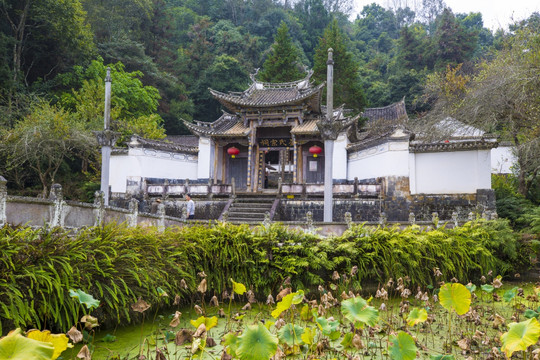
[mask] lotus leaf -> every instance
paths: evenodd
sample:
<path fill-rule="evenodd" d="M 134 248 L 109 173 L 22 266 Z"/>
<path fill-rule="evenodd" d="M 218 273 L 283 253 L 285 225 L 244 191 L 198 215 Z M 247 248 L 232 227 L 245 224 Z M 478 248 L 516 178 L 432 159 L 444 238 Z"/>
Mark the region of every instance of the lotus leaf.
<path fill-rule="evenodd" d="M 209 318 L 202 316 L 195 320 L 190 320 L 190 323 L 196 328 L 197 328 L 202 324 L 204 323 L 207 331 L 216 326 L 218 322 L 218 318 L 215 316 Z"/>
<path fill-rule="evenodd" d="M 246 288 L 244 284 L 235 282 L 233 279 L 230 279 L 230 280 L 233 284 L 233 290 L 235 294 L 241 295 L 245 293 L 246 292 Z"/>
<path fill-rule="evenodd" d="M 413 326 L 419 323 L 424 323 L 427 319 L 428 315 L 426 310 L 422 308 L 413 308 L 411 312 L 409 314 L 407 318 L 407 321 L 409 326 Z"/>
<path fill-rule="evenodd" d="M 391 344 L 389 350 L 390 355 L 391 359 L 396 360 L 412 360 L 416 358 L 417 349 L 416 345 L 412 336 L 408 334 L 403 331 L 399 331 L 396 336 L 391 336 L 390 339 Z"/>
<path fill-rule="evenodd" d="M 52 360 L 55 350 L 52 344 L 28 338 L 21 335 L 21 329 L 17 329 L 12 331 L 6 336 L 0 339 L 0 359 L 19 360 L 26 360 L 30 359 L 37 360 Z"/>
<path fill-rule="evenodd" d="M 304 332 L 304 329 L 298 325 L 287 324 L 281 328 L 278 332 L 278 337 L 281 343 L 284 343 L 290 346 L 301 345 L 303 344 L 303 339 L 302 341 L 301 337 Z"/>
<path fill-rule="evenodd" d="M 323 317 L 320 317 L 316 319 L 316 322 L 319 328 L 323 333 L 325 335 L 330 335 L 331 333 L 336 331 L 339 325 L 339 321 L 336 320 L 332 321 L 327 321 L 329 320 Z"/>
<path fill-rule="evenodd" d="M 249 326 L 238 339 L 239 344 L 236 352 L 240 360 L 262 360 L 269 359 L 274 355 L 277 350 L 278 342 L 278 338 L 269 332 L 263 324 L 259 323 L 258 325 Z"/>
<path fill-rule="evenodd" d="M 503 298 L 506 302 L 508 302 L 512 301 L 517 294 L 518 287 L 514 287 L 513 289 L 508 290 L 504 293 Z"/>
<path fill-rule="evenodd" d="M 285 296 L 284 296 L 282 300 L 276 304 L 276 309 L 271 313 L 272 317 L 277 318 L 282 312 L 286 311 L 292 306 L 293 302 L 293 298 L 295 297 L 296 293 L 291 293 Z"/>
<path fill-rule="evenodd" d="M 352 345 L 352 341 L 354 334 L 351 332 L 350 332 L 346 334 L 345 335 L 342 341 L 341 340 L 341 345 L 345 348 L 350 348 Z"/>
<path fill-rule="evenodd" d="M 439 301 L 444 308 L 449 311 L 455 310 L 458 315 L 462 315 L 468 312 L 470 307 L 471 301 L 471 294 L 469 290 L 463 285 L 458 283 L 446 283 L 440 288 L 439 295 Z"/>
<path fill-rule="evenodd" d="M 87 309 L 91 311 L 93 308 L 97 308 L 100 304 L 100 301 L 96 299 L 91 295 L 86 293 L 83 291 L 79 289 L 75 290 L 71 289 L 70 288 L 69 293 L 72 298 L 74 298 L 78 299 L 79 303 L 86 306 Z"/>
<path fill-rule="evenodd" d="M 374 326 L 378 320 L 378 310 L 371 306 L 361 297 L 359 296 L 345 300 L 341 304 L 341 309 L 343 314 L 346 318 L 352 322 L 356 323 L 358 322 L 362 325 Z"/>
<path fill-rule="evenodd" d="M 306 344 L 311 345 L 314 343 L 314 339 L 316 334 L 316 330 L 314 328 L 306 327 L 304 330 L 304 331 L 301 336 L 302 341 Z"/>
<path fill-rule="evenodd" d="M 222 343 L 225 348 L 226 348 L 226 352 L 230 355 L 234 357 L 238 357 L 236 353 L 239 345 L 239 337 L 234 333 L 228 333 L 223 337 L 223 341 Z"/>
<path fill-rule="evenodd" d="M 486 292 L 488 293 L 492 293 L 493 292 L 495 288 L 492 285 L 486 284 L 482 285 L 481 284 L 481 289 Z"/>
<path fill-rule="evenodd" d="M 502 345 L 501 350 L 510 358 L 515 351 L 524 351 L 531 345 L 535 344 L 538 340 L 540 336 L 540 324 L 535 317 L 522 322 L 509 324 L 509 331 L 500 336 Z"/>
<path fill-rule="evenodd" d="M 73 345 L 69 343 L 69 338 L 64 334 L 52 334 L 47 330 L 42 331 L 36 330 L 30 330 L 27 334 L 28 338 L 47 343 L 51 343 L 54 348 L 54 352 L 52 358 L 52 360 L 56 359 L 60 356 L 62 352 L 69 348 L 73 347 Z"/>
<path fill-rule="evenodd" d="M 523 315 L 528 319 L 533 318 L 533 317 L 538 319 L 538 317 L 540 314 L 540 313 L 531 309 L 526 309 Z"/>

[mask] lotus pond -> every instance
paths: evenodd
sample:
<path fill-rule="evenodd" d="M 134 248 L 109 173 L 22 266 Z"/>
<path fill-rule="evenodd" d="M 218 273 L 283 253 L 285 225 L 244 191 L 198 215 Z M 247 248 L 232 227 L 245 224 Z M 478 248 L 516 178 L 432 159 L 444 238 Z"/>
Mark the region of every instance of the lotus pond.
<path fill-rule="evenodd" d="M 358 295 L 347 289 L 347 274 L 335 274 L 332 282 L 312 293 L 294 291 L 285 283 L 279 294 L 271 295 L 263 302 L 258 302 L 253 293 L 242 284 L 231 281 L 231 289 L 205 303 L 201 297 L 190 306 L 173 309 L 165 312 L 153 312 L 152 306 L 141 299 L 132 305 L 133 310 L 139 313 L 141 324 L 101 331 L 93 318 L 83 318 L 78 326 L 83 338 L 79 345 L 62 352 L 61 359 L 261 359 L 450 359 L 501 359 L 519 355 L 519 358 L 537 359 L 540 349 L 535 346 L 540 336 L 538 287 L 531 283 L 502 284 L 500 277 L 486 278 L 484 284 L 441 283 L 439 288 L 409 289 L 407 279 L 390 280 L 370 295 L 363 291 Z M 204 276 L 198 288 L 201 295 L 207 292 Z M 74 334 L 79 331 L 72 329 L 68 334 L 71 339 L 79 340 Z"/>

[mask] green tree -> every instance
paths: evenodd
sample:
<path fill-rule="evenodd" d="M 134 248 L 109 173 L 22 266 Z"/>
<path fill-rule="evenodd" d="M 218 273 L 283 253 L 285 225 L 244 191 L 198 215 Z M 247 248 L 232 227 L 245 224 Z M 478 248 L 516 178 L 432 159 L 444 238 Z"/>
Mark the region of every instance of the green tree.
<path fill-rule="evenodd" d="M 108 65 L 111 69 L 112 87 L 111 108 L 111 127 L 115 130 L 122 132 L 124 140 L 134 133 L 148 138 L 159 139 L 165 136 L 161 118 L 157 113 L 158 101 L 160 97 L 158 90 L 151 86 L 144 86 L 140 80 L 143 76 L 142 72 L 126 72 L 122 63 Z M 85 69 L 81 67 L 75 67 L 74 72 L 59 76 L 58 81 L 70 90 L 59 93 L 60 103 L 75 115 L 87 129 L 96 130 L 101 129 L 103 122 L 104 100 L 104 81 L 106 70 L 103 59 L 92 61 L 91 65 Z"/>
<path fill-rule="evenodd" d="M 86 15 L 79 0 L 44 0 L 40 1 L 22 0 L 0 0 L 0 15 L 8 26 L 0 27 L 3 37 L 8 37 L 11 48 L 10 65 L 12 85 L 17 86 L 20 82 L 27 86 L 37 79 L 46 80 L 76 64 L 84 62 L 88 57 L 92 57 L 95 53 L 95 47 L 93 41 L 93 36 L 86 22 Z"/>
<path fill-rule="evenodd" d="M 477 31 L 473 30 L 469 30 L 460 24 L 450 9 L 445 9 L 441 15 L 437 20 L 437 26 L 433 40 L 433 45 L 432 45 L 435 68 L 439 69 L 444 69 L 448 65 L 455 66 L 472 58 L 473 53 L 476 48 L 478 39 Z"/>
<path fill-rule="evenodd" d="M 277 31 L 274 44 L 272 46 L 269 54 L 263 65 L 263 69 L 259 73 L 259 79 L 266 82 L 288 82 L 300 79 L 305 75 L 299 68 L 299 51 L 294 45 L 290 36 L 288 28 L 285 22 L 282 22 Z"/>
<path fill-rule="evenodd" d="M 33 108 L 31 113 L 15 125 L 14 128 L 1 134 L 2 141 L 0 147 L 0 153 L 4 159 L 3 167 L 9 177 L 16 176 L 23 168 L 26 173 L 34 174 L 38 177 L 42 187 L 42 196 L 46 197 L 50 185 L 55 182 L 57 173 L 66 160 L 78 158 L 86 159 L 96 151 L 97 145 L 94 135 L 85 129 L 84 124 L 78 122 L 73 115 L 57 106 L 51 106 L 47 101 L 40 101 Z"/>
<path fill-rule="evenodd" d="M 319 44 L 316 50 L 314 62 L 314 79 L 319 82 L 325 81 L 327 74 L 327 57 L 329 48 L 333 48 L 334 70 L 334 104 L 339 105 L 344 103 L 348 107 L 360 112 L 366 104 L 366 100 L 361 87 L 361 83 L 359 78 L 358 65 L 353 58 L 352 53 L 348 51 L 345 36 L 338 26 L 338 22 L 334 19 L 324 31 L 324 35 L 320 40 Z"/>
<path fill-rule="evenodd" d="M 525 28 L 509 39 L 506 47 L 498 52 L 492 61 L 478 65 L 477 74 L 466 83 L 467 87 L 457 86 L 462 82 L 459 77 L 445 75 L 445 80 L 439 85 L 441 77 L 432 77 L 426 88 L 428 96 L 436 100 L 433 109 L 428 115 L 428 120 L 437 121 L 450 115 L 481 129 L 501 135 L 502 139 L 512 141 L 516 147 L 519 170 L 518 176 L 519 192 L 524 196 L 529 195 L 531 189 L 538 184 L 540 177 L 540 113 L 540 44 L 540 33 L 535 29 Z M 446 90 L 458 88 L 459 92 Z"/>

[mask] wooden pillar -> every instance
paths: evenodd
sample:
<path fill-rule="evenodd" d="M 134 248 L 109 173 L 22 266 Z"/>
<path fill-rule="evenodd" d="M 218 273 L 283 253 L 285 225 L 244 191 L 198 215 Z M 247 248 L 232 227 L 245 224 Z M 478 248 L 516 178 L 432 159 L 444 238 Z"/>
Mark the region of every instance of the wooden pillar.
<path fill-rule="evenodd" d="M 297 148 L 295 135 L 294 134 L 290 136 L 292 136 L 293 146 L 293 183 L 297 183 L 297 159 Z"/>
<path fill-rule="evenodd" d="M 297 165 L 298 171 L 298 183 L 304 183 L 304 177 L 303 164 L 303 160 L 302 145 L 298 145 L 298 151 L 297 149 L 298 155 L 297 154 L 298 160 L 298 167 Z"/>
<path fill-rule="evenodd" d="M 248 146 L 248 157 L 247 162 L 248 160 L 247 169 L 247 191 L 250 192 L 252 191 L 251 173 L 252 171 L 252 152 L 253 145 L 250 138 Z"/>
<path fill-rule="evenodd" d="M 255 147 L 255 172 L 254 187 L 254 191 L 257 192 L 261 188 L 260 184 L 261 174 L 261 165 L 260 163 L 261 159 L 259 147 L 258 143 Z"/>
<path fill-rule="evenodd" d="M 219 146 L 217 142 L 214 142 L 214 169 L 213 174 L 214 184 L 217 184 L 218 176 L 218 164 L 219 150 Z M 223 182 L 223 177 L 222 180 Z"/>

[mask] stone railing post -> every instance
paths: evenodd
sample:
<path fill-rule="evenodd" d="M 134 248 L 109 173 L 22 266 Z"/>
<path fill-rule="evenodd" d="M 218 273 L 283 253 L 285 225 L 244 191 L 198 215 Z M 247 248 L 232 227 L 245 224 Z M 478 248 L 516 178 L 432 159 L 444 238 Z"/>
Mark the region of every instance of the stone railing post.
<path fill-rule="evenodd" d="M 456 229 L 459 225 L 458 220 L 458 215 L 457 211 L 454 211 L 452 214 L 452 221 L 454 222 L 454 226 Z"/>
<path fill-rule="evenodd" d="M 53 201 L 53 207 L 51 216 L 50 227 L 56 227 L 58 226 L 63 227 L 64 225 L 65 214 L 64 212 L 65 202 L 63 199 L 62 186 L 59 184 L 53 184 L 51 188 L 49 199 Z"/>
<path fill-rule="evenodd" d="M 438 228 L 439 227 L 438 223 L 439 225 L 439 217 L 438 212 L 433 212 L 432 215 L 432 223 L 433 223 L 435 228 Z"/>
<path fill-rule="evenodd" d="M 315 229 L 313 225 L 313 215 L 311 211 L 308 211 L 306 214 L 306 226 L 307 224 L 306 232 L 310 234 L 314 234 L 315 233 Z"/>
<path fill-rule="evenodd" d="M 5 178 L 1 176 L 0 177 L 0 227 L 4 226 L 7 222 L 6 210 L 7 204 L 7 182 Z"/>
<path fill-rule="evenodd" d="M 410 225 L 415 225 L 416 221 L 415 213 L 411 212 L 409 214 L 408 220 Z"/>
<path fill-rule="evenodd" d="M 353 225 L 352 220 L 352 216 L 350 212 L 346 212 L 344 216 L 344 219 L 346 223 L 348 228 L 350 229 L 352 226 Z"/>
<path fill-rule="evenodd" d="M 162 198 L 165 200 L 167 200 L 169 196 L 169 180 L 165 178 L 164 183 L 162 195 Z"/>
<path fill-rule="evenodd" d="M 187 203 L 185 207 L 183 207 L 182 212 L 182 220 L 186 221 L 188 218 L 187 207 Z"/>
<path fill-rule="evenodd" d="M 128 216 L 128 226 L 131 227 L 136 227 L 138 223 L 138 215 L 139 201 L 136 199 L 132 198 L 129 202 L 129 210 L 130 214 Z"/>
<path fill-rule="evenodd" d="M 162 233 L 165 229 L 165 204 L 161 203 L 159 205 L 158 203 L 156 215 L 158 215 L 158 222 L 157 229 L 158 227 L 158 232 Z"/>
<path fill-rule="evenodd" d="M 386 226 L 387 222 L 387 216 L 385 212 L 381 212 L 380 215 L 379 220 L 379 224 L 382 226 Z"/>
<path fill-rule="evenodd" d="M 264 215 L 263 226 L 268 229 L 271 225 L 270 214 L 270 212 L 266 211 Z"/>
<path fill-rule="evenodd" d="M 104 223 L 105 207 L 104 195 L 103 191 L 96 191 L 94 195 L 94 217 L 95 219 L 94 226 L 100 226 Z"/>
<path fill-rule="evenodd" d="M 225 223 L 228 221 L 229 212 L 228 211 L 224 211 L 226 212 L 223 212 L 222 217 L 222 222 Z"/>

